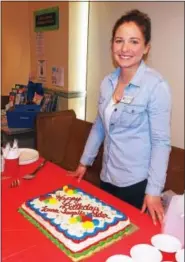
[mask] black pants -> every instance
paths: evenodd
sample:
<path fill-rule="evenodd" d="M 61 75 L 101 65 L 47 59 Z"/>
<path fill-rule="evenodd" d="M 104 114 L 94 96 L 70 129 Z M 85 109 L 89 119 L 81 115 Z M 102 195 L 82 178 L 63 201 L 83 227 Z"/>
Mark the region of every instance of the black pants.
<path fill-rule="evenodd" d="M 119 187 L 112 185 L 112 184 L 101 181 L 100 184 L 101 189 L 102 189 L 120 199 L 134 206 L 139 209 L 143 208 L 142 207 L 145 194 L 145 191 L 147 183 L 147 179 L 145 179 L 145 180 L 133 185 L 126 187 Z"/>

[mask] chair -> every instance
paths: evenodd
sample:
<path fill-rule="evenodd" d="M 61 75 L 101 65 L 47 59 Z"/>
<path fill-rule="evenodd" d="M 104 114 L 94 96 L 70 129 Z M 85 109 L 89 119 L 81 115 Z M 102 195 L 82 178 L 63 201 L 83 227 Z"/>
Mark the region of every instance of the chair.
<path fill-rule="evenodd" d="M 168 168 L 167 172 L 167 176 L 164 190 L 166 190 L 170 189 L 176 193 L 179 194 L 183 194 L 184 192 L 184 149 L 179 148 L 172 146 L 172 150 L 170 155 Z"/>
<path fill-rule="evenodd" d="M 53 162 L 57 164 L 61 163 L 64 157 L 65 151 L 67 144 L 69 134 L 69 130 L 72 124 L 74 118 L 76 118 L 75 112 L 72 110 L 64 110 L 66 111 L 54 112 L 49 112 L 45 113 L 43 112 L 38 114 L 36 120 L 36 129 L 37 135 L 36 139 L 37 149 L 39 151 L 40 155 L 47 159 L 48 160 Z"/>
<path fill-rule="evenodd" d="M 63 111 L 51 113 L 38 113 L 36 122 L 37 132 L 37 150 L 39 151 L 40 155 L 49 160 L 68 170 L 74 171 L 77 167 L 79 163 L 82 154 L 90 131 L 92 126 L 92 123 L 78 119 L 77 119 L 75 114 L 73 110 L 66 110 L 68 111 Z M 100 174 L 102 163 L 103 146 L 102 146 L 92 166 L 88 168 L 87 174 L 85 175 L 84 179 L 99 187 L 100 185 Z"/>
<path fill-rule="evenodd" d="M 67 146 L 65 152 L 64 158 L 61 164 L 62 164 L 63 167 L 67 169 L 74 170 L 76 169 L 79 163 L 80 158 L 83 152 L 84 147 L 88 137 L 90 131 L 92 126 L 92 123 L 78 119 L 74 119 L 70 129 L 69 132 L 69 134 Z"/>

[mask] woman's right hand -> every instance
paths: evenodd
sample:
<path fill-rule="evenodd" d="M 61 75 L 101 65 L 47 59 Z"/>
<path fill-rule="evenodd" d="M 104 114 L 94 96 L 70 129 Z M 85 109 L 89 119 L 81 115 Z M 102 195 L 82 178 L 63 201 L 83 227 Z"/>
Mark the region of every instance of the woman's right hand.
<path fill-rule="evenodd" d="M 87 167 L 81 164 L 79 164 L 79 165 L 75 171 L 68 171 L 68 175 L 73 177 L 77 177 L 78 179 L 78 183 L 82 180 L 87 170 Z"/>

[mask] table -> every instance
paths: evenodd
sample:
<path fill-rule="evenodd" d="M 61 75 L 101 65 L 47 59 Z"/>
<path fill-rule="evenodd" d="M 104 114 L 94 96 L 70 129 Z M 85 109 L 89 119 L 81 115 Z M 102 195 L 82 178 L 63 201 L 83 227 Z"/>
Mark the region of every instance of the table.
<path fill-rule="evenodd" d="M 17 211 L 21 204 L 26 200 L 56 189 L 64 185 L 69 184 L 80 187 L 88 193 L 92 194 L 97 197 L 119 209 L 128 215 L 133 223 L 139 227 L 140 229 L 131 235 L 126 237 L 114 244 L 97 253 L 84 261 L 91 262 L 104 262 L 109 256 L 120 253 L 122 254 L 129 255 L 130 250 L 133 245 L 141 243 L 149 243 L 152 236 L 160 232 L 160 225 L 154 226 L 150 217 L 146 214 L 141 214 L 139 210 L 109 194 L 96 187 L 84 180 L 79 183 L 78 184 L 77 179 L 67 176 L 67 171 L 56 165 L 50 162 L 47 162 L 44 168 L 40 170 L 36 178 L 32 180 L 21 180 L 20 187 L 14 188 L 9 187 L 11 181 L 10 179 L 2 180 L 2 209 L 2 261 L 13 262 L 49 262 L 53 261 L 58 262 L 70 262 L 71 260 L 36 228 L 21 215 Z M 20 178 L 25 174 L 34 170 L 42 160 L 42 157 L 39 160 L 31 164 L 20 167 Z M 175 261 L 175 254 L 163 254 L 163 261 Z"/>
<path fill-rule="evenodd" d="M 1 125 L 2 143 L 4 144 L 7 142 L 14 141 L 12 140 L 17 139 L 19 143 L 19 147 L 22 148 L 36 148 L 36 144 L 35 139 L 36 133 L 34 129 L 30 128 L 9 128 L 7 122 L 6 114 L 4 110 L 1 110 Z"/>

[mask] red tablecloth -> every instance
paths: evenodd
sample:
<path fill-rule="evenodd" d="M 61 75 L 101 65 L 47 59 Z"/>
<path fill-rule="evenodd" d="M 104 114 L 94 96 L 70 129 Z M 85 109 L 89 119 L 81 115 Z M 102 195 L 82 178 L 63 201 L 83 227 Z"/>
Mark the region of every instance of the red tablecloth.
<path fill-rule="evenodd" d="M 53 261 L 58 262 L 64 262 L 71 261 L 67 256 L 48 239 L 35 227 L 20 214 L 16 211 L 26 199 L 28 199 L 58 188 L 66 184 L 70 184 L 78 186 L 87 192 L 114 206 L 128 215 L 133 223 L 139 227 L 138 231 L 97 253 L 86 260 L 89 262 L 104 262 L 110 256 L 116 254 L 122 254 L 129 255 L 130 250 L 133 245 L 141 243 L 149 243 L 152 236 L 160 232 L 160 225 L 154 226 L 149 216 L 145 214 L 140 214 L 140 211 L 124 202 L 97 188 L 84 180 L 79 185 L 75 179 L 66 175 L 67 172 L 63 169 L 49 162 L 47 162 L 44 168 L 40 170 L 36 178 L 32 180 L 22 180 L 20 186 L 16 188 L 10 188 L 10 179 L 2 180 L 2 245 L 2 261 L 13 262 L 49 262 Z M 20 177 L 27 173 L 33 171 L 41 160 L 40 158 L 37 162 L 20 167 Z M 175 261 L 175 255 L 165 254 L 163 252 L 163 261 Z"/>

